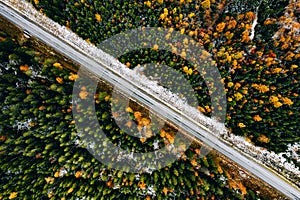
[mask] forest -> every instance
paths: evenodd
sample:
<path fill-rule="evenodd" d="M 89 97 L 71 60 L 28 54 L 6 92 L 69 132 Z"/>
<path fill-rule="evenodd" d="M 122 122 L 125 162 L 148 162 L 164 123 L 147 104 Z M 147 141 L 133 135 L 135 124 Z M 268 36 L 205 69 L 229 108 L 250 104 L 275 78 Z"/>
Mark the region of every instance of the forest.
<path fill-rule="evenodd" d="M 1 75 L 0 80 L 1 122 L 0 126 L 1 134 L 0 140 L 1 174 L 0 180 L 3 187 L 0 190 L 0 199 L 76 199 L 76 197 L 86 199 L 155 199 L 178 198 L 196 199 L 200 197 L 207 199 L 241 199 L 246 198 L 255 199 L 260 196 L 246 186 L 239 180 L 235 179 L 219 164 L 220 160 L 215 156 L 210 154 L 204 158 L 199 157 L 200 145 L 196 143 L 192 144 L 181 158 L 170 165 L 150 173 L 127 173 L 120 170 L 114 170 L 100 162 L 89 152 L 76 129 L 72 113 L 72 91 L 74 82 L 78 77 L 77 73 L 67 69 L 56 57 L 45 55 L 25 44 L 21 45 L 13 38 L 1 31 L 0 36 Z M 99 83 L 97 94 L 93 96 L 87 93 L 84 87 L 79 94 L 80 99 L 94 98 L 100 127 L 114 144 L 120 144 L 122 148 L 132 150 L 145 152 L 153 150 L 155 140 L 159 141 L 159 147 L 173 142 L 177 130 L 166 125 L 160 130 L 150 127 L 157 136 L 139 139 L 128 135 L 117 126 L 115 113 L 111 106 L 111 86 Z M 149 125 L 149 117 L 143 107 L 130 102 L 130 107 L 123 108 L 124 112 L 130 113 L 131 118 L 138 126 L 130 125 L 131 121 L 125 122 L 131 132 L 137 131 L 138 127 L 142 125 Z M 87 112 L 90 110 L 83 110 L 80 112 Z"/>
<path fill-rule="evenodd" d="M 19 44 L 16 39 L 1 30 L 0 35 L 0 140 L 1 178 L 0 199 L 184 199 L 265 199 L 245 183 L 231 176 L 227 169 L 222 167 L 218 158 L 211 153 L 201 159 L 198 155 L 201 146 L 194 142 L 181 158 L 170 165 L 152 173 L 127 173 L 120 170 L 114 170 L 100 162 L 90 154 L 77 132 L 72 113 L 72 94 L 74 81 L 78 78 L 77 72 L 67 69 L 64 63 L 55 56 L 45 55 L 27 44 Z M 140 27 L 158 27 L 171 28 L 196 40 L 212 55 L 224 83 L 227 97 L 226 126 L 233 134 L 244 136 L 247 141 L 277 153 L 286 151 L 288 144 L 292 144 L 300 141 L 299 128 L 299 74 L 300 42 L 299 3 L 285 0 L 244 0 L 240 1 L 214 0 L 151 0 L 147 1 L 133 0 L 128 1 L 56 0 L 36 0 L 30 1 L 38 10 L 57 22 L 69 28 L 88 42 L 96 45 L 118 33 Z M 160 147 L 174 142 L 176 131 L 175 127 L 166 126 L 159 130 L 153 126 L 153 133 L 146 133 L 146 138 L 138 138 L 128 135 L 118 127 L 115 119 L 119 117 L 112 107 L 112 88 L 104 83 L 100 83 L 96 95 L 90 95 L 84 87 L 78 97 L 83 101 L 89 98 L 94 98 L 98 120 L 102 129 L 115 145 L 119 145 L 124 149 L 139 151 L 152 151 L 157 140 Z M 206 85 L 196 68 L 182 57 L 170 52 L 160 50 L 159 44 L 150 49 L 142 49 L 123 55 L 117 59 L 131 69 L 147 63 L 163 64 L 172 68 L 181 73 L 192 86 L 197 98 L 199 111 L 207 116 L 211 116 L 212 109 Z M 129 122 L 124 122 L 130 132 L 138 132 L 140 127 L 149 125 L 149 117 L 143 107 L 131 102 L 129 107 L 123 109 L 137 125 L 138 129 Z M 254 32 L 251 27 L 257 22 Z M 76 108 L 83 113 L 89 111 Z"/>
<path fill-rule="evenodd" d="M 210 53 L 222 77 L 227 96 L 226 121 L 227 128 L 234 134 L 244 136 L 255 145 L 264 147 L 277 153 L 286 151 L 287 145 L 300 141 L 299 128 L 299 69 L 298 65 L 300 56 L 299 42 L 300 38 L 299 31 L 299 3 L 295 1 L 282 0 L 278 1 L 268 0 L 257 1 L 253 0 L 234 1 L 216 0 L 195 1 L 189 0 L 174 1 L 170 0 L 148 1 L 89 1 L 85 0 L 77 1 L 44 1 L 32 1 L 38 10 L 59 23 L 69 28 L 87 41 L 97 46 L 103 41 L 121 32 L 140 27 L 161 27 L 168 28 L 190 36 L 201 44 L 206 51 Z M 141 49 L 125 54 L 117 59 L 130 68 L 148 63 L 161 64 L 171 67 L 184 75 L 194 89 L 196 94 L 200 111 L 209 117 L 212 110 L 210 97 L 208 94 L 207 87 L 197 69 L 182 57 L 170 52 L 159 50 L 158 45 L 150 49 Z M 252 24 L 257 20 L 254 35 L 252 36 Z"/>

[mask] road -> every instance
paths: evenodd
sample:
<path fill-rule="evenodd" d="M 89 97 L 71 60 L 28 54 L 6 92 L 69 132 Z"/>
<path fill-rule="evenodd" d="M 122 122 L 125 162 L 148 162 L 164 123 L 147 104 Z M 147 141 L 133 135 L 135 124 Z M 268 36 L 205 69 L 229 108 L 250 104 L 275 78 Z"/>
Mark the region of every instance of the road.
<path fill-rule="evenodd" d="M 267 183 L 289 198 L 294 199 L 300 199 L 300 191 L 281 177 L 269 170 L 264 166 L 256 162 L 249 157 L 244 155 L 229 145 L 224 142 L 219 140 L 217 136 L 210 132 L 207 128 L 196 122 L 189 117 L 172 106 L 151 95 L 129 82 L 119 75 L 109 70 L 109 67 L 97 62 L 82 52 L 75 49 L 70 45 L 41 28 L 40 26 L 26 19 L 18 12 L 10 8 L 2 2 L 0 2 L 0 15 L 6 18 L 13 23 L 27 31 L 32 36 L 38 39 L 67 57 L 73 60 L 92 73 L 99 76 L 106 81 L 119 88 L 125 93 L 143 104 L 147 107 L 155 108 L 159 111 L 164 111 L 157 114 L 175 124 L 179 124 L 182 129 L 209 146 L 213 146 L 215 150 L 229 158 L 240 166 Z"/>

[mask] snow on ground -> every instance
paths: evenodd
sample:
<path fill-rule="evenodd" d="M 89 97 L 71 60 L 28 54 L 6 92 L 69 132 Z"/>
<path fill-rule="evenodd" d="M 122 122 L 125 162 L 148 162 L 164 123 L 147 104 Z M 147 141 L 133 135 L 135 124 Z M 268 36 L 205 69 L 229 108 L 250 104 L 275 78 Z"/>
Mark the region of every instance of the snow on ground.
<path fill-rule="evenodd" d="M 85 53 L 99 62 L 104 63 L 114 72 L 121 75 L 149 93 L 153 96 L 157 96 L 172 105 L 173 105 L 194 120 L 208 128 L 211 132 L 219 134 L 223 139 L 242 151 L 255 158 L 266 165 L 283 173 L 288 178 L 299 180 L 300 176 L 300 171 L 298 167 L 296 167 L 294 163 L 288 162 L 284 155 L 290 156 L 299 162 L 299 148 L 300 144 L 289 145 L 287 152 L 276 154 L 260 147 L 257 147 L 245 140 L 245 138 L 228 133 L 224 126 L 219 124 L 218 122 L 201 114 L 198 110 L 186 104 L 181 98 L 162 87 L 158 86 L 155 82 L 151 81 L 144 76 L 141 76 L 129 69 L 114 58 L 91 44 L 88 43 L 66 28 L 54 22 L 42 14 L 35 10 L 31 4 L 23 0 L 1 0 L 17 10 L 21 14 L 27 16 L 28 18 L 44 27 L 44 29 L 51 33 L 80 51 Z"/>

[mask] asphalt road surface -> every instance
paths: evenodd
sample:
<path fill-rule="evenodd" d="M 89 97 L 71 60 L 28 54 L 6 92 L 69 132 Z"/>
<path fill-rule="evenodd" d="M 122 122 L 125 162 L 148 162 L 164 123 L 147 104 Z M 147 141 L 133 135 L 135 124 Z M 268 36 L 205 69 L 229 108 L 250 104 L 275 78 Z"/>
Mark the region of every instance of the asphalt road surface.
<path fill-rule="evenodd" d="M 10 8 L 2 2 L 0 2 L 0 15 L 6 18 L 13 23 L 25 30 L 32 36 L 40 40 L 49 46 L 53 48 L 62 54 L 73 60 L 92 73 L 99 76 L 106 81 L 122 90 L 122 92 L 130 96 L 147 107 L 154 108 L 159 112 L 157 114 L 175 124 L 178 124 L 182 129 L 203 142 L 207 145 L 214 147 L 215 150 L 229 158 L 243 168 L 272 186 L 289 198 L 294 199 L 300 199 L 300 191 L 281 177 L 262 165 L 256 162 L 249 157 L 244 155 L 229 145 L 219 140 L 217 136 L 212 133 L 205 127 L 191 119 L 186 115 L 172 106 L 149 94 L 142 89 L 137 87 L 109 69 L 109 67 L 97 62 L 82 52 L 77 50 L 67 43 L 54 36 L 33 22 L 27 19 L 18 12 Z"/>

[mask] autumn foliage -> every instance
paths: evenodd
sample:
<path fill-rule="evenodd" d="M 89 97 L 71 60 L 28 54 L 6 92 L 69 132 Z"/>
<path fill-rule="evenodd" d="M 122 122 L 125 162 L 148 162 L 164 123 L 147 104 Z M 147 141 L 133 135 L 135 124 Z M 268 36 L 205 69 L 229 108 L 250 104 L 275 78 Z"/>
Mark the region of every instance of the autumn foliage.
<path fill-rule="evenodd" d="M 182 74 L 194 88 L 197 98 L 199 111 L 210 117 L 212 110 L 226 109 L 226 126 L 232 133 L 243 136 L 250 142 L 277 152 L 285 151 L 286 145 L 299 140 L 299 60 L 299 3 L 295 1 L 272 1 L 267 5 L 263 2 L 260 6 L 254 1 L 242 1 L 212 0 L 194 0 L 104 1 L 73 0 L 61 1 L 36 0 L 31 1 L 41 12 L 61 24 L 66 26 L 92 44 L 96 45 L 118 33 L 140 27 L 163 27 L 194 39 L 174 44 L 171 52 L 160 50 L 161 44 L 155 44 L 151 49 L 140 49 L 117 58 L 130 69 L 149 62 L 168 65 Z M 65 69 L 59 59 L 43 55 L 27 46 L 21 46 L 1 31 L 0 52 L 1 65 L 0 88 L 1 116 L 0 131 L 1 182 L 3 186 L 0 190 L 0 199 L 33 198 L 68 199 L 72 197 L 88 197 L 98 199 L 118 198 L 129 199 L 166 199 L 170 198 L 189 199 L 253 199 L 262 198 L 222 168 L 212 155 L 199 159 L 200 146 L 194 144 L 172 165 L 150 173 L 131 174 L 111 169 L 97 161 L 84 147 L 76 131 L 71 104 L 73 83 L 80 78 L 76 73 Z M 115 145 L 119 145 L 124 149 L 147 152 L 152 151 L 155 141 L 159 147 L 173 143 L 176 136 L 176 129 L 167 126 L 160 130 L 156 130 L 147 114 L 137 104 L 119 109 L 131 117 L 123 124 L 132 132 L 143 132 L 143 137 L 139 138 L 128 135 L 117 126 L 115 120 L 123 116 L 115 110 L 111 111 L 112 96 L 109 87 L 100 84 L 96 94 L 89 94 L 89 88 L 82 87 L 79 94 L 80 102 L 94 97 L 100 127 Z M 212 63 L 220 72 L 227 96 L 227 108 L 212 108 L 207 85 L 195 67 L 185 60 L 187 53 L 174 54 L 179 48 L 195 41 L 204 48 L 200 59 L 205 59 L 211 54 Z M 89 112 L 80 107 L 75 107 L 78 112 Z M 166 41 L 172 41 L 171 34 L 166 36 Z M 258 23 L 253 32 L 253 24 L 257 19 Z M 95 131 L 91 128 L 89 132 L 92 136 Z M 245 9 L 235 10 L 241 6 Z M 32 72 L 40 72 L 38 76 Z"/>

